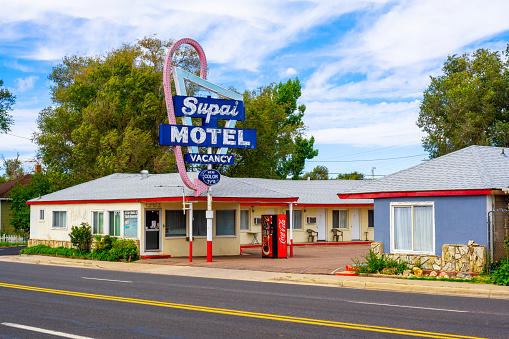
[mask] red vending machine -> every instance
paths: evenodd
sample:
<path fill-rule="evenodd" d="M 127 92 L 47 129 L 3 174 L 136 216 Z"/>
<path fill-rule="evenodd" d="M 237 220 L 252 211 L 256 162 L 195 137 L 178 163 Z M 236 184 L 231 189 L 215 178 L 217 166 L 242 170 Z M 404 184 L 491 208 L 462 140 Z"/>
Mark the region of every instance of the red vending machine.
<path fill-rule="evenodd" d="M 262 257 L 273 258 L 287 258 L 287 238 L 286 215 L 262 215 Z"/>

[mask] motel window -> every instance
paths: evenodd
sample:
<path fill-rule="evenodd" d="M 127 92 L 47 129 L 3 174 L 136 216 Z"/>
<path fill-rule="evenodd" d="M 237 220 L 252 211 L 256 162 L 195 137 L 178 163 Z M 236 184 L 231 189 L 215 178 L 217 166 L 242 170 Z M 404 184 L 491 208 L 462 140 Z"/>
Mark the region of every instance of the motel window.
<path fill-rule="evenodd" d="M 204 210 L 193 210 L 193 236 L 206 236 L 207 234 L 206 215 L 206 211 Z"/>
<path fill-rule="evenodd" d="M 182 210 L 165 210 L 165 237 L 186 237 L 186 217 Z"/>
<path fill-rule="evenodd" d="M 368 227 L 374 227 L 374 210 L 368 210 Z"/>
<path fill-rule="evenodd" d="M 66 219 L 67 219 L 66 211 L 52 211 L 52 228 L 62 229 L 66 229 L 67 227 Z"/>
<path fill-rule="evenodd" d="M 235 235 L 235 210 L 216 210 L 216 236 L 223 235 Z"/>
<path fill-rule="evenodd" d="M 300 210 L 293 210 L 293 229 L 298 230 L 302 230 L 302 211 Z M 291 228 L 290 227 L 289 218 L 289 212 L 287 209 L 286 213 L 287 217 L 286 219 L 287 223 L 287 229 Z"/>
<path fill-rule="evenodd" d="M 138 211 L 134 210 L 130 211 L 124 211 L 124 236 L 126 237 L 130 237 L 134 238 L 138 237 Z"/>
<path fill-rule="evenodd" d="M 248 231 L 250 229 L 250 225 L 249 210 L 241 210 L 240 213 L 240 230 L 244 230 Z"/>
<path fill-rule="evenodd" d="M 391 203 L 391 247 L 396 252 L 409 252 L 434 253 L 434 207 L 433 202 L 417 202 L 415 203 Z"/>
<path fill-rule="evenodd" d="M 45 211 L 44 209 L 40 209 L 39 212 L 39 221 L 44 221 L 45 219 Z"/>
<path fill-rule="evenodd" d="M 96 235 L 97 234 L 101 235 L 104 234 L 104 212 L 92 212 L 92 234 Z"/>
<path fill-rule="evenodd" d="M 121 226 L 120 228 L 121 223 L 120 218 L 120 212 L 118 211 L 111 211 L 113 212 L 109 212 L 109 235 L 112 236 L 116 236 L 116 237 L 120 236 L 120 232 Z"/>
<path fill-rule="evenodd" d="M 347 219 L 348 221 L 348 215 L 347 210 L 333 210 L 333 216 L 332 214 L 333 219 L 333 223 L 332 227 L 335 228 L 344 229 L 348 228 L 348 224 Z"/>

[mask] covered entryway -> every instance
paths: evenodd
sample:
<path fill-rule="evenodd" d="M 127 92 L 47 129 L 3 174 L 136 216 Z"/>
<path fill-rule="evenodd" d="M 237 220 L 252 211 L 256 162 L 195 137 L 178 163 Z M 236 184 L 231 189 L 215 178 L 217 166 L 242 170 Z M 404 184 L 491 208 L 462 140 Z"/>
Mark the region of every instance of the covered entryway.
<path fill-rule="evenodd" d="M 145 251 L 159 251 L 160 247 L 161 211 L 160 209 L 145 209 Z"/>

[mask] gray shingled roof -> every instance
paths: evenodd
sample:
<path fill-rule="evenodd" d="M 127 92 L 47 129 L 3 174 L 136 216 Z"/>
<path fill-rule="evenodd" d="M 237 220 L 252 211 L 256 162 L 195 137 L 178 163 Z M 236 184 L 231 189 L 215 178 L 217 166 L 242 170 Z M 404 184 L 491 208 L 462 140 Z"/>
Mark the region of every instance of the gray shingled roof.
<path fill-rule="evenodd" d="M 287 194 L 299 196 L 298 204 L 373 204 L 373 199 L 342 199 L 339 202 L 337 194 L 340 192 L 346 192 L 364 183 L 364 180 L 279 180 L 252 178 L 239 178 L 238 180 L 249 183 L 262 187 L 269 187 L 273 190 Z"/>
<path fill-rule="evenodd" d="M 386 192 L 405 192 L 451 190 L 494 189 L 506 188 L 509 184 L 509 153 L 509 149 L 487 146 L 470 146 L 465 148 L 395 173 L 374 181 L 367 182 L 346 192 L 337 192 L 341 194 L 377 193 Z"/>
<path fill-rule="evenodd" d="M 340 201 L 337 196 L 337 192 L 359 185 L 362 181 L 336 180 L 317 180 L 307 181 L 279 180 L 248 178 L 233 178 L 222 176 L 220 182 L 212 187 L 212 197 L 245 198 L 251 198 L 253 202 L 258 199 L 269 198 L 288 199 L 299 198 L 298 203 L 315 204 L 373 204 L 372 199 L 349 199 Z M 64 201 L 145 199 L 171 197 L 182 197 L 182 188 L 173 186 L 184 186 L 178 173 L 162 174 L 149 174 L 144 180 L 140 174 L 121 174 L 117 173 L 94 180 L 30 200 L 38 202 Z M 189 171 L 188 175 L 192 182 L 197 178 L 197 173 Z M 194 196 L 194 191 L 185 188 L 185 196 Z"/>

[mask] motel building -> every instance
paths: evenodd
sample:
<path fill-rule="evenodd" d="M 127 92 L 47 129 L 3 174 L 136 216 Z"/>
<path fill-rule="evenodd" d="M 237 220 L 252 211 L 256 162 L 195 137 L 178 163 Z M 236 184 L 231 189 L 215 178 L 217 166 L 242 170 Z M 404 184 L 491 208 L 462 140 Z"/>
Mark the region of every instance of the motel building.
<path fill-rule="evenodd" d="M 184 186 L 179 173 L 163 174 L 149 174 L 143 171 L 139 174 L 114 174 L 33 199 L 27 203 L 30 207 L 30 235 L 29 246 L 44 244 L 54 247 L 71 246 L 69 234 L 72 226 L 79 226 L 83 221 L 91 225 L 93 235 L 107 235 L 135 240 L 139 247 L 141 256 L 162 256 L 183 257 L 189 255 L 189 240 L 193 241 L 192 248 L 193 256 L 207 256 L 207 225 L 206 220 L 207 200 L 206 191 L 196 198 L 193 191 Z M 233 178 L 222 176 L 220 182 L 211 187 L 213 217 L 212 256 L 241 254 L 241 246 L 259 246 L 261 242 L 261 216 L 265 214 L 287 214 L 287 221 L 291 210 L 293 214 L 293 232 L 288 231 L 288 240 L 292 232 L 293 244 L 336 243 L 356 241 L 374 241 L 373 199 L 339 199 L 338 194 L 352 189 L 363 182 L 352 180 L 280 180 L 249 178 Z M 193 182 L 198 176 L 197 172 L 187 172 Z"/>

